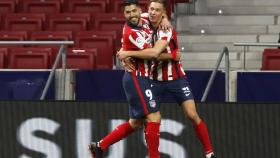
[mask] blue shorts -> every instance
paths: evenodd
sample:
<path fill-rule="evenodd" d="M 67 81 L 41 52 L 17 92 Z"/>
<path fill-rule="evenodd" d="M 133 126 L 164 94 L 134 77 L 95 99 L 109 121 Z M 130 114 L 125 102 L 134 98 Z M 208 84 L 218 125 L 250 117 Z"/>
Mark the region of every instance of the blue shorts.
<path fill-rule="evenodd" d="M 129 114 L 130 118 L 134 119 L 138 119 L 145 118 L 148 114 L 159 111 L 159 104 L 157 100 L 155 98 L 151 88 L 151 82 L 152 82 L 149 78 L 145 77 L 137 76 L 130 74 L 132 73 L 125 72 L 124 76 L 123 77 L 123 86 L 129 106 Z"/>
<path fill-rule="evenodd" d="M 177 103 L 180 105 L 185 101 L 188 100 L 192 100 L 194 99 L 193 96 L 191 89 L 187 80 L 186 77 L 183 77 L 176 80 L 170 81 L 152 81 L 152 83 L 153 91 L 156 96 L 157 97 L 161 97 L 163 93 L 167 93 L 171 95 L 175 98 Z M 158 98 L 157 100 L 159 100 Z"/>

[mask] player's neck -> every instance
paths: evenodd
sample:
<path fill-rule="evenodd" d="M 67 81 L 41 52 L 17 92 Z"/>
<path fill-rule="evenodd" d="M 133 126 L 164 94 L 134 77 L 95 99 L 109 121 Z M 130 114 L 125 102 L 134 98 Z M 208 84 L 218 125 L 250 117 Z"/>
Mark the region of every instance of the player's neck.
<path fill-rule="evenodd" d="M 151 22 L 151 25 L 153 29 L 157 29 L 159 27 L 160 21 L 158 22 Z"/>

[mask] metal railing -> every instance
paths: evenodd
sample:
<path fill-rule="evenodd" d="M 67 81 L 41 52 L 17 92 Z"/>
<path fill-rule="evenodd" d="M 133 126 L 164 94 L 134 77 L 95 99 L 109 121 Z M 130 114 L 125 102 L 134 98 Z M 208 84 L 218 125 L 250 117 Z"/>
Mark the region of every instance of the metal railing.
<path fill-rule="evenodd" d="M 251 46 L 260 47 L 280 47 L 280 43 L 234 43 L 234 46 L 242 46 L 244 47 L 243 58 L 244 62 L 243 60 L 243 69 L 246 70 L 246 49 L 249 49 L 247 48 Z"/>
<path fill-rule="evenodd" d="M 62 80 L 61 78 L 62 91 L 59 91 L 63 94 L 59 95 L 63 97 L 59 99 L 65 99 L 65 91 L 66 73 L 66 54 L 65 45 L 73 45 L 74 43 L 74 41 L 0 41 L 0 45 L 60 45 L 59 51 L 56 57 L 55 61 L 53 65 L 49 76 L 46 84 L 41 95 L 40 100 L 44 100 L 47 93 L 52 80 L 54 76 L 55 70 L 57 67 L 60 57 L 62 58 Z"/>
<path fill-rule="evenodd" d="M 208 82 L 205 90 L 201 99 L 201 102 L 205 102 L 206 100 L 213 83 L 214 80 L 216 76 L 216 74 L 220 66 L 220 64 L 224 55 L 225 55 L 225 101 L 228 102 L 229 102 L 229 77 L 230 65 L 229 56 L 229 52 L 227 47 L 224 47 L 222 52 L 220 53 L 216 63 L 215 68 L 212 73 L 210 78 Z"/>

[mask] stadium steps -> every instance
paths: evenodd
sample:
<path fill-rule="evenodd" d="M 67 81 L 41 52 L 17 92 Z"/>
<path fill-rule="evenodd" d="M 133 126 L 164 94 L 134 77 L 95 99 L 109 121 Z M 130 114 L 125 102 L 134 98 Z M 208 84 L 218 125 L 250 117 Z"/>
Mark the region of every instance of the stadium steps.
<path fill-rule="evenodd" d="M 280 5 L 277 6 L 273 5 L 269 6 L 268 5 L 264 6 L 216 6 L 212 8 L 209 8 L 208 11 L 209 14 L 218 14 L 219 10 L 222 10 L 223 14 L 228 15 L 228 14 L 233 15 L 231 14 L 238 15 L 280 15 Z"/>
<path fill-rule="evenodd" d="M 212 70 L 215 68 L 216 60 L 208 60 L 207 62 L 195 61 L 191 60 L 189 61 L 183 61 L 183 63 L 182 63 L 185 70 Z M 259 70 L 259 69 L 261 66 L 261 61 L 253 60 L 246 60 L 246 69 Z M 240 60 L 231 60 L 230 62 L 230 66 L 231 70 L 236 70 L 243 69 L 244 65 L 244 62 Z M 225 65 L 224 61 L 222 61 L 220 67 L 220 69 L 224 69 Z"/>
<path fill-rule="evenodd" d="M 220 53 L 221 52 L 182 52 L 182 56 L 181 57 L 183 65 L 184 68 L 189 69 L 212 69 L 214 68 Z M 246 52 L 246 68 L 253 69 L 259 69 L 261 66 L 262 51 L 258 51 L 260 52 Z M 230 64 L 232 69 L 242 69 L 244 65 L 244 58 L 243 53 L 244 52 L 241 51 L 237 52 L 230 52 L 229 56 L 230 60 Z M 224 57 L 223 59 L 220 68 L 224 69 Z"/>
<path fill-rule="evenodd" d="M 222 43 L 239 42 L 257 42 L 257 35 L 181 35 L 181 33 L 178 37 L 178 40 L 183 41 L 187 43 L 205 43 L 209 42 L 214 43 Z"/>
<path fill-rule="evenodd" d="M 271 15 L 189 15 L 191 16 L 183 15 L 178 15 L 176 24 L 178 32 L 186 30 L 188 30 L 192 27 L 203 26 L 214 26 L 227 25 L 225 26 L 232 25 L 243 25 L 247 26 L 254 25 L 260 25 L 264 26 L 269 25 L 275 25 L 275 16 Z"/>
<path fill-rule="evenodd" d="M 220 52 L 182 52 L 181 60 L 201 60 L 203 61 L 208 60 L 217 60 L 219 56 Z M 246 59 L 257 60 L 261 59 L 262 57 L 262 52 L 246 52 Z M 233 60 L 243 60 L 243 52 L 241 51 L 229 52 L 229 58 Z"/>
<path fill-rule="evenodd" d="M 210 7 L 219 6 L 275 6 L 280 5 L 280 1 L 278 0 L 210 0 L 212 1 L 208 1 L 207 4 L 210 9 Z"/>
<path fill-rule="evenodd" d="M 259 14 L 252 9 L 251 14 L 242 13 L 238 11 L 238 6 L 242 9 L 246 9 L 247 6 L 258 9 L 261 5 L 254 5 L 262 0 L 253 0 L 250 4 L 248 0 L 240 2 L 241 1 L 225 0 L 213 0 L 207 4 L 208 15 L 187 15 L 179 14 L 185 12 L 178 6 L 179 12 L 176 21 L 176 25 L 178 33 L 178 39 L 181 51 L 183 52 L 182 59 L 184 68 L 189 69 L 212 69 L 215 65 L 219 54 L 226 45 L 229 48 L 231 64 L 231 69 L 243 69 L 244 62 L 243 57 L 244 47 L 232 45 L 236 42 L 247 42 L 251 43 L 268 42 L 277 43 L 280 30 L 280 15 L 277 15 L 279 11 L 273 13 L 275 14 Z M 246 69 L 260 69 L 262 61 L 262 53 L 265 47 L 246 47 Z M 232 7 L 237 13 L 223 11 L 224 15 L 217 15 L 217 10 L 220 6 L 224 6 L 228 8 Z M 263 6 L 265 10 L 267 5 L 278 7 L 280 3 L 272 0 L 267 1 L 261 1 L 268 4 Z M 273 7 L 269 10 L 273 12 Z M 205 33 L 200 33 L 202 29 Z M 222 63 L 221 67 L 223 68 L 224 64 Z"/>
<path fill-rule="evenodd" d="M 278 34 L 280 31 L 280 21 L 279 22 L 280 19 L 278 19 L 278 23 L 279 23 L 278 25 L 268 25 L 268 33 L 271 34 Z"/>
<path fill-rule="evenodd" d="M 203 29 L 206 34 L 221 34 L 225 35 L 236 34 L 265 34 L 267 33 L 269 28 L 268 27 L 267 25 L 200 25 L 196 26 L 190 26 L 187 28 L 182 28 L 180 32 L 179 30 L 180 35 L 182 32 L 182 34 L 186 33 L 187 34 L 200 34 Z M 270 25 L 272 28 L 270 29 L 278 29 L 271 26 L 276 26 L 274 25 Z"/>

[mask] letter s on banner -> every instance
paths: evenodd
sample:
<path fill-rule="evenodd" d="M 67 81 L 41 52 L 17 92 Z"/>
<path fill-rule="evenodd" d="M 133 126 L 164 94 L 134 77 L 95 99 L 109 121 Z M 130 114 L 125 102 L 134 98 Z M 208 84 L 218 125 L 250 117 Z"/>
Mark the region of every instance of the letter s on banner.
<path fill-rule="evenodd" d="M 20 144 L 24 147 L 30 150 L 34 151 L 39 152 L 45 155 L 46 158 L 61 158 L 61 149 L 54 143 L 48 140 L 42 138 L 36 137 L 33 133 L 36 131 L 42 131 L 52 135 L 54 135 L 60 126 L 58 123 L 52 120 L 45 118 L 31 118 L 22 123 L 19 128 L 17 132 L 17 138 Z M 20 158 L 30 157 L 26 155 L 25 155 L 21 155 Z"/>

